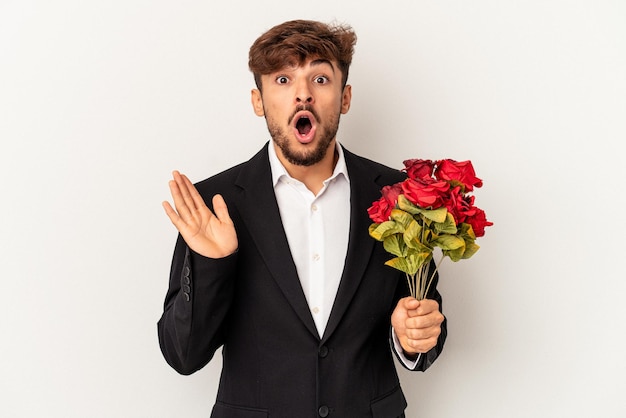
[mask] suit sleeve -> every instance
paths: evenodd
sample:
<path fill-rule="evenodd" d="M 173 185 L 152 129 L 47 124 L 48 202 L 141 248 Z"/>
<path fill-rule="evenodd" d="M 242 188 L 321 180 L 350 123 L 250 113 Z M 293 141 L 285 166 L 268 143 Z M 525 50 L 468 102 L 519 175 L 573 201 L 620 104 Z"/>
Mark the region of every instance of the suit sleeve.
<path fill-rule="evenodd" d="M 397 350 L 393 340 L 393 330 L 390 326 L 390 340 L 391 348 L 394 352 L 402 366 L 409 370 L 416 371 L 425 371 L 432 365 L 442 352 L 447 335 L 447 319 L 444 315 L 444 320 L 441 325 L 441 333 L 438 338 L 437 345 L 427 352 L 420 354 L 414 367 L 407 367 L 407 361 L 403 354 Z M 426 297 L 428 299 L 434 300 L 438 302 L 440 311 L 443 313 L 443 305 L 442 298 L 437 289 L 439 275 L 436 273 L 429 291 Z M 396 301 L 409 295 L 408 288 L 404 280 L 401 280 L 398 287 Z M 430 269 L 436 268 L 434 264 L 431 260 Z"/>
<path fill-rule="evenodd" d="M 234 277 L 236 273 L 237 252 L 222 259 L 212 259 L 204 257 L 190 250 L 179 234 L 175 249 L 170 273 L 169 286 L 164 305 L 164 311 L 157 325 L 160 348 L 168 364 L 178 372 L 185 375 L 191 374 L 205 366 L 211 359 L 216 351 L 224 342 L 225 323 L 234 295 Z"/>

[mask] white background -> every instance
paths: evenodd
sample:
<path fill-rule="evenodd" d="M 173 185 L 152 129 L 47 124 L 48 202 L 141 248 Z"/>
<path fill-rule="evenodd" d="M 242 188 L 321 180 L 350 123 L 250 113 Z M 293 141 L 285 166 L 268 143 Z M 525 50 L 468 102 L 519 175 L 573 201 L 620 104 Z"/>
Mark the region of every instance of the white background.
<path fill-rule="evenodd" d="M 482 248 L 472 260 L 443 264 L 441 288 L 450 332 L 442 357 L 425 373 L 400 373 L 409 403 L 408 417 L 439 418 L 476 417 L 626 417 L 625 272 L 624 175 L 621 145 L 626 138 L 626 3 L 618 0 L 446 1 L 423 0 L 286 2 L 282 0 L 249 1 L 0 1 L 0 273 L 0 415 L 6 417 L 207 417 L 214 400 L 220 367 L 219 358 L 191 377 L 179 376 L 167 366 L 158 349 L 156 327 L 165 294 L 175 231 L 161 208 L 171 170 L 180 169 L 197 181 L 247 159 L 269 139 L 263 120 L 254 116 L 248 100 L 253 81 L 247 67 L 247 50 L 256 37 L 275 24 L 297 17 L 351 23 L 359 37 L 350 77 L 354 95 L 351 112 L 343 118 L 339 138 L 348 149 L 398 168 L 406 157 L 471 159 L 485 186 L 476 192 L 476 202 L 495 224 L 479 242 Z"/>

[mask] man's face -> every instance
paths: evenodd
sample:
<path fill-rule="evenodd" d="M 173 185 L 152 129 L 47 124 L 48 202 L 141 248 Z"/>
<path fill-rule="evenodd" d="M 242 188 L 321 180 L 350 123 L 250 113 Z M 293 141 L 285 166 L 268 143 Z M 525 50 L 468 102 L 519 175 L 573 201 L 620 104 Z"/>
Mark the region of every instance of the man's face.
<path fill-rule="evenodd" d="M 351 97 L 351 86 L 342 87 L 342 74 L 335 63 L 324 60 L 309 60 L 301 66 L 286 68 L 271 74 L 261 76 L 262 86 L 262 93 L 256 89 L 252 91 L 252 103 L 257 116 L 265 116 L 267 125 L 274 142 L 278 148 L 277 153 L 291 164 L 302 166 L 311 166 L 321 161 L 335 139 L 341 114 L 346 113 L 349 109 Z"/>

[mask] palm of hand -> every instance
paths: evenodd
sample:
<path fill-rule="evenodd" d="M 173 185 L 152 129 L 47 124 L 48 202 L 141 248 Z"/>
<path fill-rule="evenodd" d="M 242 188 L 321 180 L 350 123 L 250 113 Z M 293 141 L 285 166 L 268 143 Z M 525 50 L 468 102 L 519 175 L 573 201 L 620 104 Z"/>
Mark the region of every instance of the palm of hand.
<path fill-rule="evenodd" d="M 220 258 L 230 255 L 237 249 L 238 243 L 236 232 L 223 198 L 219 195 L 213 196 L 213 206 L 215 214 L 209 209 L 195 187 L 187 177 L 175 171 L 173 175 L 174 179 L 170 181 L 170 189 L 176 210 L 167 202 L 162 203 L 166 213 L 189 247 L 197 253 L 210 258 Z"/>

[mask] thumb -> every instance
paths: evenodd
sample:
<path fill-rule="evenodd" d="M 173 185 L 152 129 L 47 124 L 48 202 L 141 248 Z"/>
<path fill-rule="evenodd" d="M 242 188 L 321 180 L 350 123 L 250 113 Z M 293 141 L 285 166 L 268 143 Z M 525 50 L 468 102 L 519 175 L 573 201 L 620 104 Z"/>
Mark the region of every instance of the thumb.
<path fill-rule="evenodd" d="M 405 299 L 404 297 L 403 305 L 406 310 L 409 317 L 413 317 L 418 316 L 418 315 L 417 311 L 420 305 L 420 301 L 412 297 L 406 297 Z"/>
<path fill-rule="evenodd" d="M 214 213 L 221 222 L 232 223 L 229 214 L 227 206 L 221 194 L 216 194 L 212 200 Z"/>

